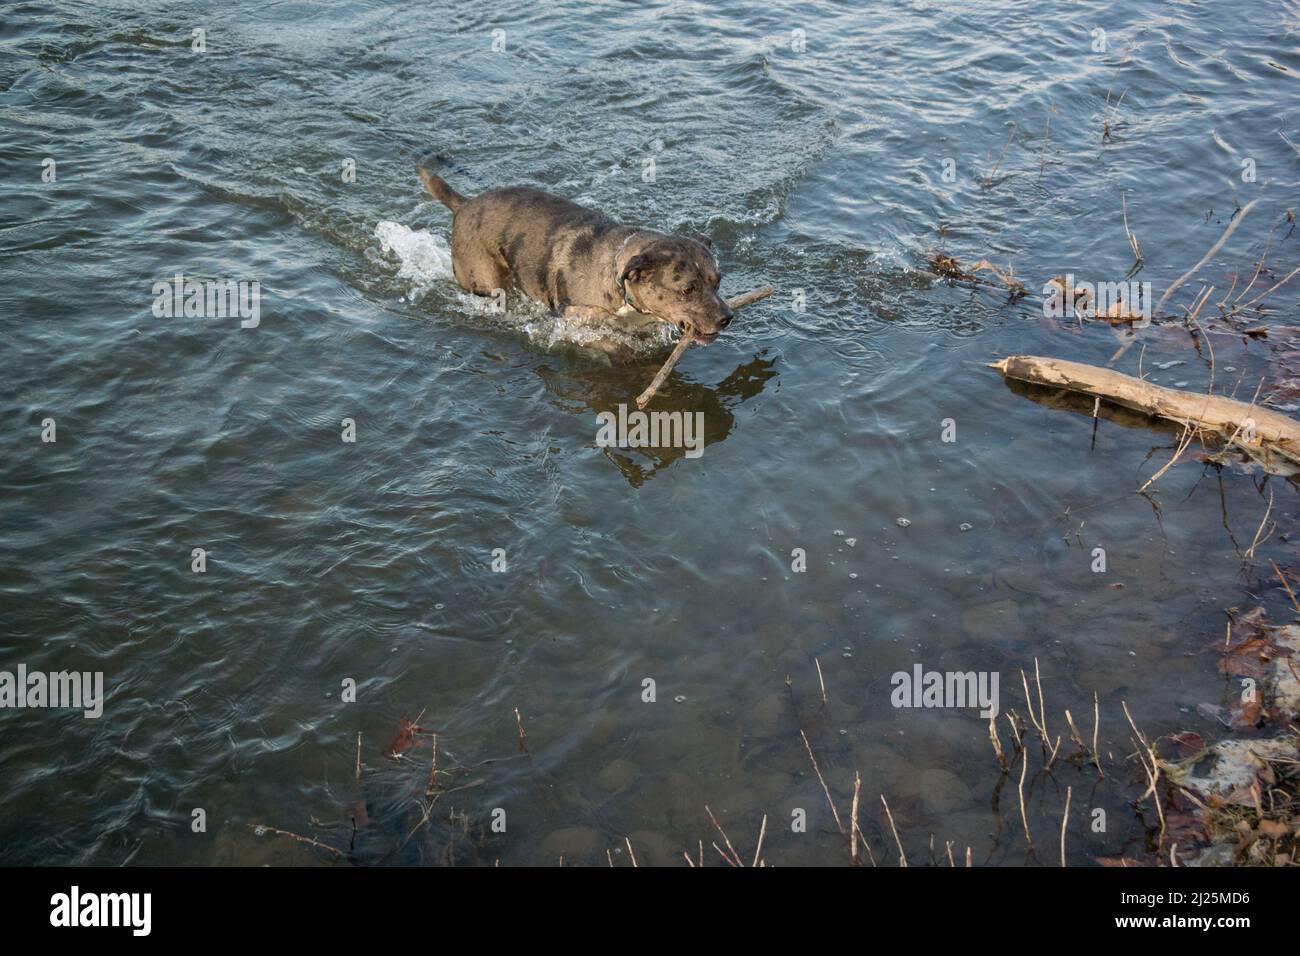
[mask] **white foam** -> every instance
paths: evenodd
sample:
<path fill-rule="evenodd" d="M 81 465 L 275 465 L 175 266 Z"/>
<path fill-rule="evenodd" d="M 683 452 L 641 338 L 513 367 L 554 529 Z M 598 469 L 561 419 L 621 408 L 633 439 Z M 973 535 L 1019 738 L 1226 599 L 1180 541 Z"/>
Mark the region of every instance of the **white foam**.
<path fill-rule="evenodd" d="M 417 303 L 435 283 L 453 279 L 451 251 L 445 238 L 425 230 L 413 230 L 395 221 L 380 221 L 374 229 L 385 253 L 398 259 L 399 263 L 397 277 L 413 281 L 406 298 Z"/>

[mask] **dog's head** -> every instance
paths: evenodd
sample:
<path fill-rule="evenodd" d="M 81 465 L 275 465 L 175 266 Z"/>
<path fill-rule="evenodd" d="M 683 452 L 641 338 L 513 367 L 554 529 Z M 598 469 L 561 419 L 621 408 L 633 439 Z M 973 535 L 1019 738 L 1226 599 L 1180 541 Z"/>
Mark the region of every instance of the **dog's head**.
<path fill-rule="evenodd" d="M 708 345 L 733 321 L 733 311 L 718 294 L 721 275 L 708 246 L 697 240 L 678 237 L 664 237 L 654 241 L 628 260 L 618 281 L 626 301 L 639 311 L 648 313 L 683 330 L 689 325 L 696 341 Z"/>

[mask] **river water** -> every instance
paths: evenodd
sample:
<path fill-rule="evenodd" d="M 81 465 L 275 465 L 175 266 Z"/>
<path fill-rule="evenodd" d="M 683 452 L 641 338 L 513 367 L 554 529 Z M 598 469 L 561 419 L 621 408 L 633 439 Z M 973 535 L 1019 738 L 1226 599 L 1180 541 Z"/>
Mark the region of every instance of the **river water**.
<path fill-rule="evenodd" d="M 1090 731 L 1095 692 L 1112 769 L 1103 783 L 1074 763 L 1026 781 L 1031 826 L 1051 833 L 1074 786 L 1071 863 L 1143 850 L 1123 701 L 1146 731 L 1226 732 L 1196 709 L 1235 694 L 1204 649 L 1223 635 L 1225 607 L 1289 607 L 1268 562 L 1294 563 L 1295 485 L 1188 454 L 1142 496 L 1134 492 L 1175 453 L 1178 430 L 1083 408 L 1007 385 L 986 363 L 1020 352 L 1105 364 L 1129 332 L 1043 316 L 1041 286 L 1053 276 L 1120 281 L 1132 264 L 1125 214 L 1157 297 L 1257 198 L 1227 245 L 1170 299 L 1175 318 L 1203 287 L 1258 295 L 1300 261 L 1292 229 L 1300 163 L 1300 6 L 1293 2 L 905 3 L 143 3 L 7 3 L 0 24 L 0 312 L 4 333 L 0 402 L 0 668 L 103 671 L 108 700 L 97 721 L 68 710 L 0 709 L 0 861 L 11 864 L 629 863 L 681 864 L 718 838 L 705 805 L 747 856 L 766 813 L 765 859 L 785 865 L 849 862 L 800 732 L 805 733 L 844 820 L 860 772 L 863 831 L 882 863 L 896 860 L 882 793 L 914 865 L 950 840 L 979 864 L 1056 863 L 1055 850 L 1026 853 L 1013 782 L 1004 784 L 976 710 L 894 708 L 891 675 L 914 669 L 999 673 L 1003 708 L 1025 713 L 1019 670 L 1039 664 L 1052 732 L 1064 733 L 1065 707 Z M 449 274 L 449 214 L 421 190 L 413 165 L 432 152 L 460 192 L 527 183 L 597 207 L 626 222 L 711 238 L 730 294 L 774 284 L 713 346 L 688 351 L 653 407 L 704 414 L 705 450 L 598 448 L 596 414 L 630 401 L 662 362 L 663 348 L 611 366 L 523 302 L 499 317 L 460 292 Z M 1200 317 L 1220 390 L 1287 403 L 1284 327 L 1295 321 L 1298 288 L 1285 285 L 1241 321 L 1275 329 L 1267 339 L 1240 336 L 1211 304 Z M 1211 361 L 1176 321 L 1144 330 L 1114 367 L 1165 384 L 1205 389 Z M 156 315 L 154 284 L 176 276 L 260 283 L 258 325 L 230 316 Z M 940 279 L 926 264 L 931 252 L 1013 267 L 1029 296 Z M 426 821 L 434 734 L 440 774 Z M 1084 823 L 1096 806 L 1110 815 L 1103 834 Z M 339 856 L 258 827 L 319 840 Z M 1246 555 L 1268 508 L 1267 539 Z"/>

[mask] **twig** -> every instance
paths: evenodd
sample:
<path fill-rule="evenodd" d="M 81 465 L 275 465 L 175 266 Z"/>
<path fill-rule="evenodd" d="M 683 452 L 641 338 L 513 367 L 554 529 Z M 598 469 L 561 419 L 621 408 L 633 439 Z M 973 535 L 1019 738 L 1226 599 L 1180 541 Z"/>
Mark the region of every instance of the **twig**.
<path fill-rule="evenodd" d="M 1271 246 L 1272 239 L 1276 228 L 1276 224 L 1270 228 L 1268 237 L 1263 251 L 1259 260 L 1255 271 L 1249 283 L 1245 286 L 1234 301 L 1234 306 L 1252 288 L 1264 265 L 1269 250 Z"/>
<path fill-rule="evenodd" d="M 1190 420 L 1184 424 L 1184 430 L 1173 456 L 1166 464 L 1147 480 L 1137 493 L 1142 493 L 1172 467 L 1189 447 L 1196 432 Z"/>
<path fill-rule="evenodd" d="M 263 831 L 289 837 L 296 841 L 329 851 L 339 857 L 344 857 L 343 852 L 329 845 L 314 839 L 302 836 L 291 832 L 260 824 L 248 824 L 256 832 Z"/>
<path fill-rule="evenodd" d="M 1065 840 L 1066 830 L 1072 794 L 1072 786 L 1068 786 L 1065 807 L 1062 820 L 1060 842 L 1060 856 L 1062 869 L 1066 867 Z"/>
<path fill-rule="evenodd" d="M 1159 762 L 1154 748 L 1137 728 L 1128 710 L 1126 703 L 1122 701 L 1122 707 L 1135 735 L 1135 742 L 1143 752 L 1138 755 L 1149 782 L 1148 788 L 1138 800 L 1143 800 L 1149 795 L 1153 796 L 1160 823 L 1160 830 L 1158 838 L 1158 847 L 1162 845 L 1166 827 L 1162 803 L 1157 788 L 1160 775 Z M 1150 767 L 1146 764 L 1150 759 Z"/>
<path fill-rule="evenodd" d="M 851 861 L 854 866 L 859 866 L 857 847 L 858 843 L 858 812 L 860 789 L 860 773 L 855 770 L 854 791 L 851 809 Z"/>
<path fill-rule="evenodd" d="M 643 409 L 652 399 L 673 367 L 693 341 L 693 334 L 689 327 L 683 331 L 679 340 L 672 352 L 656 374 L 649 385 L 635 400 L 638 409 Z"/>
<path fill-rule="evenodd" d="M 752 867 L 760 867 L 761 851 L 766 829 L 766 822 L 767 816 L 765 813 L 762 820 L 756 848 L 752 865 Z"/>
<path fill-rule="evenodd" d="M 1256 199 L 1250 202 L 1240 210 L 1240 214 L 1231 221 L 1219 239 L 1202 258 L 1189 270 L 1181 276 L 1171 285 L 1167 289 L 1155 306 L 1154 312 L 1159 313 L 1161 308 L 1177 288 L 1210 260 L 1222 247 L 1251 209 L 1260 200 Z"/>
<path fill-rule="evenodd" d="M 1251 545 L 1244 554 L 1244 558 L 1249 561 L 1253 561 L 1254 559 L 1256 548 L 1265 540 L 1272 535 L 1272 529 L 1261 539 L 1270 514 L 1273 501 L 1273 492 L 1270 488 L 1268 504 L 1264 515 L 1252 541 Z M 1273 529 L 1276 530 L 1276 524 Z"/>
<path fill-rule="evenodd" d="M 519 709 L 515 706 L 514 711 L 516 718 L 518 733 L 518 744 L 520 753 L 527 753 L 528 751 L 524 742 L 526 738 L 526 734 L 522 725 L 522 721 Z"/>
<path fill-rule="evenodd" d="M 744 865 L 731 843 L 727 835 L 718 822 L 709 807 L 705 805 L 706 811 L 717 829 L 722 836 L 726 845 L 734 860 L 736 865 L 743 868 Z"/>
<path fill-rule="evenodd" d="M 1144 259 L 1137 239 L 1128 226 L 1126 206 L 1126 193 L 1122 193 L 1122 210 L 1124 229 L 1131 249 L 1135 257 L 1135 262 L 1129 273 L 1130 276 L 1136 274 L 1142 267 L 1144 263 Z"/>
<path fill-rule="evenodd" d="M 904 868 L 908 867 L 906 856 L 895 826 L 891 811 L 883 794 L 882 793 L 881 799 L 885 809 L 888 819 L 900 856 L 900 866 Z"/>
<path fill-rule="evenodd" d="M 1290 272 L 1286 276 L 1265 292 L 1239 307 L 1234 306 L 1234 310 L 1249 308 L 1267 296 L 1296 275 L 1300 270 L 1300 266 Z"/>
<path fill-rule="evenodd" d="M 827 703 L 827 697 L 823 675 L 819 660 L 815 657 L 814 660 L 818 674 L 823 705 Z"/>
<path fill-rule="evenodd" d="M 800 732 L 804 742 L 815 772 L 820 783 L 832 812 L 835 822 L 840 833 L 843 834 L 843 827 L 836 808 L 831 796 L 827 785 L 822 775 L 805 732 L 801 728 Z"/>
<path fill-rule="evenodd" d="M 989 724 L 989 736 L 1003 774 L 1007 772 L 1009 768 L 996 728 L 996 715 L 990 717 Z"/>
<path fill-rule="evenodd" d="M 1027 753 L 1022 753 L 1022 770 L 1018 788 L 1021 814 L 1028 847 L 1031 853 L 1033 850 L 1033 846 L 1028 823 L 1024 794 L 1024 783 L 1027 766 Z"/>
<path fill-rule="evenodd" d="M 635 400 L 638 409 L 643 409 L 653 398 L 673 367 L 693 341 L 693 330 L 688 326 L 682 335 L 673 351 L 647 387 Z M 728 307 L 734 310 L 764 299 L 774 292 L 774 287 L 768 284 L 727 300 Z"/>
<path fill-rule="evenodd" d="M 1298 613 L 1300 613 L 1300 602 L 1297 602 L 1297 598 L 1289 584 L 1275 562 L 1270 559 L 1270 563 L 1278 577 L 1281 581 L 1292 602 Z"/>
<path fill-rule="evenodd" d="M 1000 167 L 1002 161 L 1017 131 L 1014 125 L 1011 132 L 993 168 L 989 173 L 982 177 L 981 185 L 986 189 L 992 186 L 994 178 Z"/>

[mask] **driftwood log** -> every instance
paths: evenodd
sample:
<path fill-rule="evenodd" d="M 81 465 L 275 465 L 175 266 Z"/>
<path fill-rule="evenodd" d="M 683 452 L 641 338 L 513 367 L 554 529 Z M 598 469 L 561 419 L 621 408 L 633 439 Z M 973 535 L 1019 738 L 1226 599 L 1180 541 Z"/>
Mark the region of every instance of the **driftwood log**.
<path fill-rule="evenodd" d="M 1300 464 L 1300 422 L 1278 412 L 1222 396 L 1194 393 L 1161 386 L 1105 368 L 1053 358 L 1021 355 L 1008 357 L 988 365 L 1010 379 L 1094 396 L 1124 407 L 1221 435 L 1229 442 L 1250 451 L 1275 452 L 1292 463 Z"/>
<path fill-rule="evenodd" d="M 652 399 L 673 367 L 693 341 L 692 332 L 688 329 L 682 333 L 676 346 L 647 388 L 635 400 L 638 409 L 643 409 Z M 733 311 L 768 297 L 774 292 L 774 288 L 769 284 L 734 297 L 727 300 L 727 304 Z"/>

